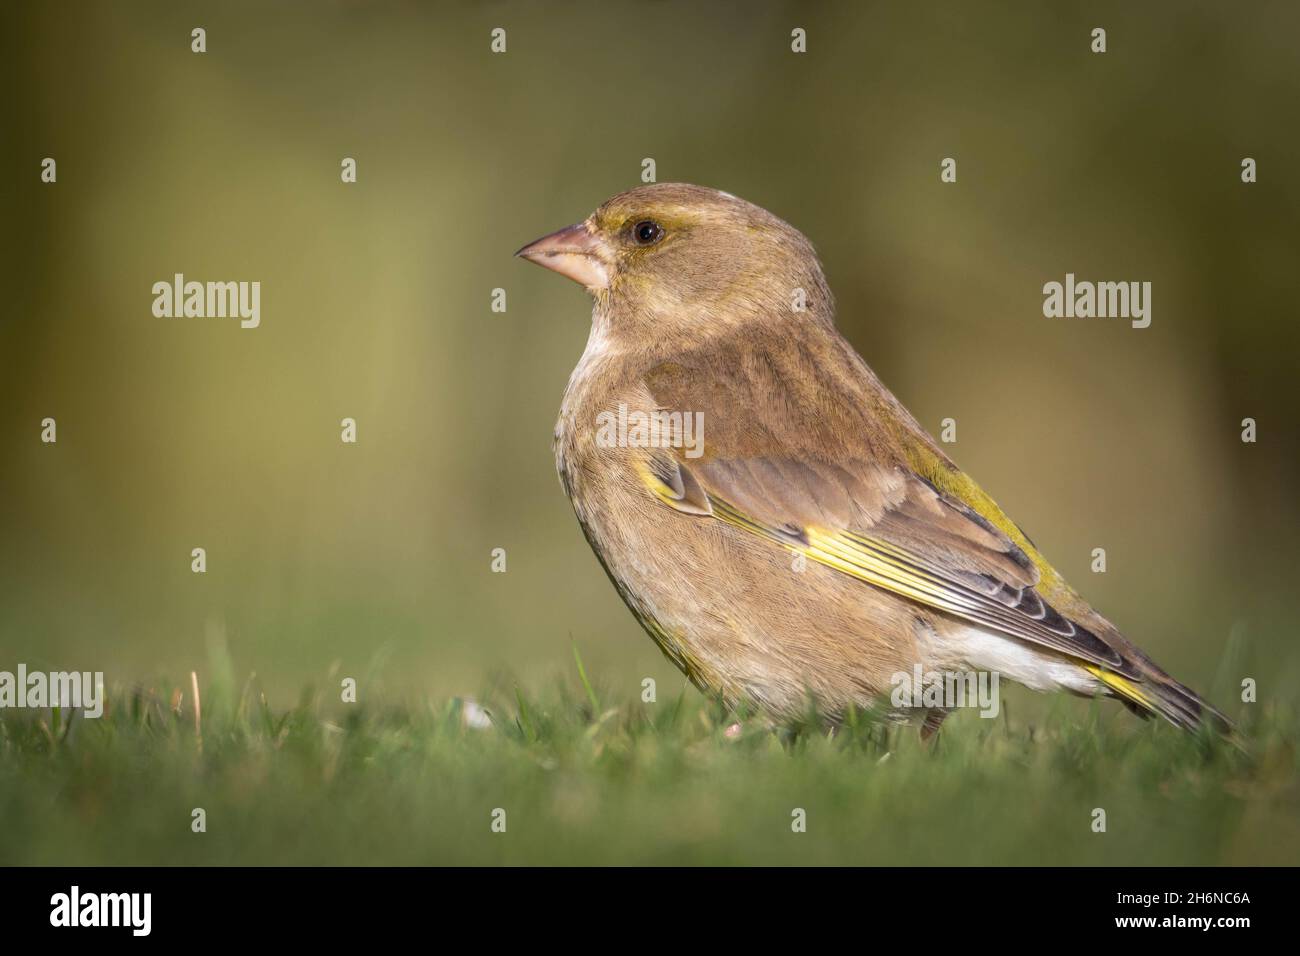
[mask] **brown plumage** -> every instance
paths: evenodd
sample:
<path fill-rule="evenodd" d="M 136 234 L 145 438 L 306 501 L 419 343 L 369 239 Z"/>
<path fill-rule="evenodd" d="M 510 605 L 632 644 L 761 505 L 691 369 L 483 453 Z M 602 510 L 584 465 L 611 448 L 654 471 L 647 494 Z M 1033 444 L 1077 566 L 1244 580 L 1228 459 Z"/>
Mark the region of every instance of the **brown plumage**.
<path fill-rule="evenodd" d="M 1138 713 L 1158 713 L 1179 726 L 1227 725 L 1222 715 L 1166 674 L 1072 590 L 1019 529 L 943 452 L 834 328 L 834 303 L 812 246 L 796 229 L 760 208 L 714 189 L 664 183 L 613 196 L 585 221 L 531 244 L 518 253 L 584 284 L 595 298 L 590 339 L 565 393 L 554 441 L 558 470 L 583 530 L 621 595 L 661 648 L 702 689 L 734 705 L 750 702 L 783 719 L 805 714 L 810 694 L 830 717 L 889 692 L 893 677 L 919 663 L 925 671 L 993 670 L 1036 689 L 1117 696 Z M 650 441 L 610 442 L 600 423 L 638 415 L 700 416 L 704 440 L 689 448 L 685 431 Z"/>

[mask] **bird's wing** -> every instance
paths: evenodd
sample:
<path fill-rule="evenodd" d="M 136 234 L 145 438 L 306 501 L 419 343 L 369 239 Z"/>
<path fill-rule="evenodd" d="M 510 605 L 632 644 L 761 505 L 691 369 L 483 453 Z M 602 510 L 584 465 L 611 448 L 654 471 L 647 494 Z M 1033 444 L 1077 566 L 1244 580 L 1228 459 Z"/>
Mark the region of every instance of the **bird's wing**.
<path fill-rule="evenodd" d="M 660 451 L 648 458 L 643 476 L 648 487 L 667 505 L 690 514 L 718 519 L 867 583 L 992 631 L 1022 639 L 1131 677 L 1140 676 L 1131 663 L 1101 637 L 1057 612 L 1038 592 L 1039 570 L 1023 550 L 994 526 L 964 504 L 940 492 L 922 477 L 902 469 L 853 474 L 825 463 L 767 458 L 690 460 Z"/>
<path fill-rule="evenodd" d="M 766 348 L 758 359 L 750 348 L 700 366 L 690 361 L 652 368 L 642 383 L 657 409 L 702 414 L 703 449 L 658 448 L 642 462 L 643 481 L 661 501 L 682 512 L 717 519 L 877 587 L 999 633 L 1030 642 L 1127 676 L 1140 677 L 1126 640 L 1076 596 L 989 499 L 947 459 L 845 344 L 808 355 L 806 345 Z M 901 447 L 925 444 L 923 459 L 940 462 L 947 475 L 934 481 Z M 939 486 L 951 475 L 959 476 L 967 493 L 958 494 Z M 806 371 L 811 363 L 838 374 L 811 376 Z M 901 444 L 897 437 L 902 429 L 921 433 Z M 786 425 L 779 431 L 772 423 L 778 416 Z"/>

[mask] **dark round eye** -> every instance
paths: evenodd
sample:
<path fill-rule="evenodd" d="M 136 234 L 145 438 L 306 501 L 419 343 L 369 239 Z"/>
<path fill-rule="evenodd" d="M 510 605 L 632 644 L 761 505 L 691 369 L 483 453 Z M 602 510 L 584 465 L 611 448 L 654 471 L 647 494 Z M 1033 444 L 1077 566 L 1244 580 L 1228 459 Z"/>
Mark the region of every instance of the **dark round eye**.
<path fill-rule="evenodd" d="M 657 223 L 651 220 L 644 220 L 637 223 L 633 228 L 632 233 L 635 240 L 639 245 L 652 245 L 661 239 L 664 233 L 662 227 Z"/>

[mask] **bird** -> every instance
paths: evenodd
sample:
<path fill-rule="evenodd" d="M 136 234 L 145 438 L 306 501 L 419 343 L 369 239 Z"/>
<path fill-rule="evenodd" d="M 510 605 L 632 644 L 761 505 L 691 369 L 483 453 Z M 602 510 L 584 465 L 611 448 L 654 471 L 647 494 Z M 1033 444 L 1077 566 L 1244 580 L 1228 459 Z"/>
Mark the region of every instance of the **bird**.
<path fill-rule="evenodd" d="M 582 531 L 620 596 L 660 649 L 701 691 L 731 708 L 753 708 L 780 722 L 806 717 L 810 702 L 832 724 L 855 710 L 871 710 L 905 673 L 993 673 L 1037 691 L 1115 698 L 1140 717 L 1159 716 L 1181 729 L 1228 732 L 1230 721 L 1194 691 L 1175 680 L 1080 596 L 983 489 L 954 463 L 836 328 L 834 301 L 814 246 L 799 230 L 765 209 L 720 190 L 680 183 L 645 184 L 609 198 L 585 219 L 523 246 L 515 255 L 580 283 L 594 299 L 587 345 L 565 388 L 553 439 L 557 470 Z M 890 709 L 896 719 L 920 718 L 922 737 L 932 736 L 953 708 L 946 698 L 937 707 Z"/>

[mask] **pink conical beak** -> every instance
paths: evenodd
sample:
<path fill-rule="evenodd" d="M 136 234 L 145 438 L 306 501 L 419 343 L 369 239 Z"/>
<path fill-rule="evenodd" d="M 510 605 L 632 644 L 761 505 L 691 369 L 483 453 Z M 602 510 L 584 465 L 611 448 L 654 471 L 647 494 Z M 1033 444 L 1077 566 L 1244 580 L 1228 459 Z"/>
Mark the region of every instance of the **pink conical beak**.
<path fill-rule="evenodd" d="M 592 290 L 608 288 L 610 259 L 608 248 L 604 242 L 594 235 L 585 222 L 572 225 L 536 240 L 517 251 L 515 255 L 552 270 Z"/>

